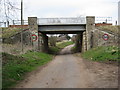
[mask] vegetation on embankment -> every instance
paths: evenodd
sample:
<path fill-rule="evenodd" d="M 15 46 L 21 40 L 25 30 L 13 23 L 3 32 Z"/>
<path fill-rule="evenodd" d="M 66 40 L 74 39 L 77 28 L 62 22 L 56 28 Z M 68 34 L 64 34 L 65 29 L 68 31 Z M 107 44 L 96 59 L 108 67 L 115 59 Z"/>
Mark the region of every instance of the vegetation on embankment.
<path fill-rule="evenodd" d="M 34 70 L 39 66 L 43 65 L 47 63 L 51 60 L 52 60 L 53 56 L 54 55 L 46 54 L 41 52 L 37 52 L 29 51 L 26 53 L 18 56 L 10 55 L 12 54 L 2 53 L 2 60 L 3 58 L 2 63 L 3 67 L 2 68 L 2 87 L 5 88 L 14 87 L 19 81 L 24 79 L 25 74 L 28 72 L 30 72 Z M 51 47 L 50 50 L 51 48 L 51 53 L 54 54 L 58 53 L 60 50 L 69 45 L 73 44 L 73 42 L 71 41 L 67 41 L 69 42 L 63 42 L 59 44 L 58 43 L 56 47 Z"/>
<path fill-rule="evenodd" d="M 120 28 L 120 26 L 107 25 L 105 26 L 101 26 L 97 28 L 104 31 L 105 31 L 109 33 L 113 34 L 117 35 L 115 34 L 120 34 L 119 30 Z"/>
<path fill-rule="evenodd" d="M 28 52 L 22 55 L 18 56 L 11 55 L 6 53 L 2 53 L 3 60 L 1 61 L 3 61 L 2 74 L 3 78 L 2 76 L 2 86 L 3 88 L 7 88 L 12 87 L 18 83 L 19 81 L 24 79 L 24 75 L 28 72 L 35 70 L 37 67 L 43 65 L 47 63 L 51 60 L 52 60 L 53 56 L 51 55 L 39 52 L 28 51 Z"/>
<path fill-rule="evenodd" d="M 50 47 L 49 52 L 51 54 L 58 54 L 59 53 L 61 49 L 65 48 L 67 46 L 74 44 L 74 42 L 72 41 L 66 41 L 68 42 L 64 42 L 56 44 L 56 46 L 54 47 Z"/>
<path fill-rule="evenodd" d="M 119 51 L 118 47 L 112 46 L 103 46 L 105 47 L 102 46 L 100 47 L 94 48 L 87 51 L 83 53 L 82 52 L 82 57 L 88 60 L 98 61 L 102 62 L 109 61 L 119 61 L 120 59 L 118 53 L 119 55 Z"/>
<path fill-rule="evenodd" d="M 7 27 L 9 28 L 1 28 L 2 30 L 2 34 L 1 32 L 0 37 L 4 38 L 8 38 L 20 32 L 21 32 L 21 28 L 13 28 Z"/>

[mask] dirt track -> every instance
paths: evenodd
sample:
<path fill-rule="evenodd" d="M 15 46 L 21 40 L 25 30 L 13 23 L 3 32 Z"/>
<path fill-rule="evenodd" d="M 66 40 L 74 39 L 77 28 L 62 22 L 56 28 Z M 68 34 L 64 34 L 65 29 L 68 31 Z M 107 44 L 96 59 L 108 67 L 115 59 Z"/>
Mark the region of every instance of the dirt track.
<path fill-rule="evenodd" d="M 117 77 L 117 66 L 109 65 L 107 65 L 95 62 L 95 63 L 88 62 L 83 60 L 83 59 L 72 54 L 70 54 L 70 49 L 72 46 L 72 45 L 63 49 L 60 53 L 60 55 L 58 55 L 47 65 L 41 69 L 42 68 L 38 68 L 37 70 L 30 73 L 27 78 L 18 85 L 17 84 L 17 88 L 113 88 L 117 87 L 117 82 L 118 84 Z M 97 65 L 94 65 L 95 64 Z"/>

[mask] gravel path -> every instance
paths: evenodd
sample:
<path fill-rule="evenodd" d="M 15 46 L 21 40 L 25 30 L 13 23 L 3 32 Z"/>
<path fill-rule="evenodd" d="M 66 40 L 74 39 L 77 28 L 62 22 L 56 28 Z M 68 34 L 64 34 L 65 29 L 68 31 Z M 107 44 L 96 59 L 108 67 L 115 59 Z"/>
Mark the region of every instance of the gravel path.
<path fill-rule="evenodd" d="M 116 82 L 117 84 L 117 78 L 114 78 L 113 81 L 108 80 L 108 82 L 105 80 L 101 79 L 102 81 L 99 80 L 98 74 L 100 75 L 99 73 L 95 73 L 100 69 L 96 70 L 96 72 L 92 71 L 95 68 L 92 68 L 92 70 L 88 68 L 89 66 L 89 62 L 84 62 L 84 60 L 83 59 L 72 54 L 71 54 L 70 50 L 73 45 L 71 45 L 63 49 L 60 53 L 60 55 L 58 55 L 49 63 L 45 66 L 41 68 L 41 67 L 39 68 L 35 71 L 31 72 L 28 76 L 28 77 L 18 85 L 17 84 L 17 88 L 90 88 L 111 87 L 117 87 Z M 116 66 L 114 69 L 115 70 L 117 70 Z M 98 67 L 103 67 L 99 65 Z M 108 74 L 110 73 L 105 73 L 106 74 L 104 75 Z M 101 82 L 104 81 L 104 82 L 105 83 Z M 105 84 L 106 82 L 108 83 L 106 84 Z M 103 73 L 102 75 L 104 76 Z M 87 67 L 86 65 L 87 63 Z M 105 70 L 103 71 L 105 72 Z M 110 85 L 109 83 L 110 81 Z M 111 85 L 112 83 L 112 86 Z"/>

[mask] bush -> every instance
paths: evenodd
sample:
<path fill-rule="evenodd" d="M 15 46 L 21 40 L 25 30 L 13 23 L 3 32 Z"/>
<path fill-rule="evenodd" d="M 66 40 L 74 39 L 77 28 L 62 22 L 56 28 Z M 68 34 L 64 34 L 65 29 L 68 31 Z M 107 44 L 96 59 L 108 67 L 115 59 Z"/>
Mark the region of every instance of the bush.
<path fill-rule="evenodd" d="M 48 38 L 50 39 L 49 40 L 50 46 L 56 46 L 56 44 L 57 38 L 56 40 L 57 37 L 52 36 Z"/>

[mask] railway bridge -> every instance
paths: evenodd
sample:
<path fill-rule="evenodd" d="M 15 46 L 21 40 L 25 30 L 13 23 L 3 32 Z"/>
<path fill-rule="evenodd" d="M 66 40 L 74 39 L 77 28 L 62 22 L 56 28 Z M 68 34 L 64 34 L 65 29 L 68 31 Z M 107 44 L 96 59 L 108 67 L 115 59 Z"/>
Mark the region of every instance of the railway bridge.
<path fill-rule="evenodd" d="M 95 16 L 87 16 L 85 17 L 79 17 L 75 18 L 77 17 L 69 18 L 42 18 L 32 17 L 28 17 L 28 22 L 30 31 L 33 32 L 38 32 L 38 37 L 42 36 L 43 42 L 42 47 L 42 51 L 44 52 L 48 52 L 48 39 L 47 34 L 78 34 L 79 36 L 78 40 L 77 40 L 79 44 L 79 47 L 77 47 L 81 50 L 80 51 L 84 50 L 83 51 L 90 49 L 92 47 L 91 44 L 91 34 L 88 33 L 91 33 L 91 29 L 92 31 L 95 27 Z M 39 38 L 37 44 L 37 46 L 39 50 L 41 44 L 40 43 Z"/>

